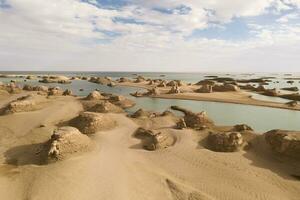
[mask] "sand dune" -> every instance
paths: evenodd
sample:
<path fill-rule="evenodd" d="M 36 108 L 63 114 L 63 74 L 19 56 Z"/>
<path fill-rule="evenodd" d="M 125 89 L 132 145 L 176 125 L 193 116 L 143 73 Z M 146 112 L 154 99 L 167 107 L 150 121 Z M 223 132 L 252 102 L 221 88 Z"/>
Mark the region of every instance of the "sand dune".
<path fill-rule="evenodd" d="M 282 159 L 273 156 L 262 137 L 254 137 L 251 150 L 231 153 L 219 153 L 211 151 L 205 148 L 206 131 L 195 131 L 190 129 L 178 130 L 174 129 L 171 118 L 148 119 L 136 120 L 129 118 L 124 114 L 105 114 L 117 122 L 117 126 L 112 130 L 100 131 L 90 136 L 96 146 L 93 150 L 81 154 L 75 155 L 69 159 L 46 165 L 40 162 L 36 153 L 40 150 L 42 143 L 48 140 L 56 125 L 76 117 L 83 108 L 79 102 L 73 97 L 56 97 L 50 99 L 48 104 L 41 110 L 23 113 L 19 113 L 0 117 L 0 191 L 1 199 L 12 200 L 27 199 L 60 200 L 92 200 L 97 199 L 120 200 L 222 200 L 248 199 L 267 200 L 299 199 L 300 183 L 293 175 L 299 173 L 300 166 L 299 162 Z M 142 148 L 141 141 L 133 136 L 137 128 L 144 125 L 149 128 L 152 124 L 157 129 L 164 130 L 176 137 L 176 145 L 156 151 L 147 151 Z"/>

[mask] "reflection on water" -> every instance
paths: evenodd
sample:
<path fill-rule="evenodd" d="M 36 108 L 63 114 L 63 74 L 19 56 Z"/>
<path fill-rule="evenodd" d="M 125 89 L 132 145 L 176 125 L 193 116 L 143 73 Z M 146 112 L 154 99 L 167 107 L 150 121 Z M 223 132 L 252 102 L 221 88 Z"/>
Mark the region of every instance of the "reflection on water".
<path fill-rule="evenodd" d="M 98 89 L 103 92 L 121 94 L 133 99 L 137 102 L 135 107 L 128 110 L 130 113 L 140 108 L 156 111 L 163 111 L 167 109 L 172 105 L 178 105 L 190 109 L 195 112 L 198 111 L 206 111 L 211 118 L 219 125 L 233 125 L 243 123 L 248 124 L 256 130 L 261 132 L 273 129 L 279 129 L 300 130 L 300 112 L 287 110 L 263 107 L 242 105 L 225 103 L 206 102 L 186 100 L 163 99 L 151 98 L 138 98 L 132 97 L 128 94 L 138 90 L 137 88 L 117 87 L 113 87 L 113 88 L 80 80 L 73 80 L 72 84 L 60 85 L 58 86 L 64 89 L 71 89 L 76 95 L 83 96 L 87 95 L 91 91 Z M 167 77 L 160 77 L 160 73 L 149 73 L 147 74 L 143 73 L 143 75 L 153 78 L 177 79 L 181 79 L 186 81 L 195 82 L 205 78 L 203 74 L 201 75 L 193 73 L 194 74 L 183 74 L 165 73 Z M 110 76 L 115 79 L 122 76 L 132 76 L 131 73 L 97 73 L 93 74 L 91 73 L 88 75 L 105 76 Z M 254 98 L 258 98 L 262 100 L 268 100 L 284 102 L 286 100 L 280 99 L 275 99 L 271 97 L 267 97 L 260 95 L 254 95 Z M 16 79 L 22 84 L 26 83 L 33 85 L 40 85 L 36 80 L 29 80 L 23 83 L 23 79 Z M 12 78 L 0 78 L 0 81 L 5 82 L 9 82 Z M 57 86 L 57 84 L 43 84 L 49 86 Z M 77 74 L 66 74 L 69 75 L 79 75 Z M 78 90 L 83 89 L 83 92 Z"/>

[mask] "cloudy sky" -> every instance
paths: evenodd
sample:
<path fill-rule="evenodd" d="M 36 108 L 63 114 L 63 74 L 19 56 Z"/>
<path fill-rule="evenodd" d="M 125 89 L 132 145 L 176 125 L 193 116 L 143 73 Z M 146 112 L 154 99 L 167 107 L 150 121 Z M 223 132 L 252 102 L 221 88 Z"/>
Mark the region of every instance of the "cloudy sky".
<path fill-rule="evenodd" d="M 256 71 L 300 71 L 300 0 L 0 0 L 0 70 L 74 70 L 85 71 L 89 70 L 98 71 L 217 71 L 237 72 Z"/>

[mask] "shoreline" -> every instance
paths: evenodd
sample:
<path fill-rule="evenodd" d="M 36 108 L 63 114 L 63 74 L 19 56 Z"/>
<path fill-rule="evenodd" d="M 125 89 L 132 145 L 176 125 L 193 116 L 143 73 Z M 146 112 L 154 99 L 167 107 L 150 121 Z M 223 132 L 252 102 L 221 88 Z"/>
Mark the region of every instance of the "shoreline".
<path fill-rule="evenodd" d="M 243 105 L 256 106 L 281 109 L 296 111 L 300 111 L 300 106 L 298 105 L 295 107 L 291 107 L 283 103 L 259 100 L 251 98 L 251 96 L 243 91 L 240 92 L 225 92 L 203 93 L 190 93 L 168 94 L 153 95 L 145 96 L 142 97 L 146 97 L 153 98 L 170 99 L 191 100 L 196 101 L 200 101 L 220 103 L 227 103 Z M 143 89 L 149 89 L 153 88 L 151 86 L 134 83 L 118 83 L 117 86 L 128 87 L 133 87 Z"/>

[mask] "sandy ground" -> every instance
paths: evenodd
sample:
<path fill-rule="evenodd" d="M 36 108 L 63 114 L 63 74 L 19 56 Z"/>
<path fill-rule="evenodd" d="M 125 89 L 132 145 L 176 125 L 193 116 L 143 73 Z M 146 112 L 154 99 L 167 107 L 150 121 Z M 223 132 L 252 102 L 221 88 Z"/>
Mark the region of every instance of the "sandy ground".
<path fill-rule="evenodd" d="M 294 106 L 296 107 L 291 107 L 283 103 L 259 100 L 251 98 L 251 94 L 250 96 L 246 91 L 234 92 L 222 92 L 204 93 L 200 93 L 188 92 L 177 94 L 164 94 L 164 92 L 168 91 L 172 88 L 170 87 L 166 87 L 168 88 L 159 88 L 162 92 L 163 93 L 159 95 L 155 95 L 149 96 L 155 98 L 176 99 L 189 100 L 204 101 L 217 102 L 228 103 L 239 104 L 259 106 L 269 107 L 276 108 L 294 110 L 300 110 L 300 105 Z M 150 89 L 154 86 L 152 86 L 142 83 L 129 83 L 125 82 L 127 83 L 118 83 L 119 86 L 133 87 L 145 89 Z M 192 86 L 188 86 L 182 87 L 183 89 L 188 90 L 194 89 L 196 88 L 193 84 Z"/>
<path fill-rule="evenodd" d="M 97 133 L 90 138 L 95 142 L 96 147 L 93 151 L 75 156 L 70 159 L 46 165 L 39 164 L 35 157 L 36 146 L 49 138 L 56 124 L 75 117 L 83 108 L 76 99 L 71 97 L 61 97 L 52 100 L 42 109 L 37 111 L 0 116 L 0 199 L 11 200 L 93 200 L 97 199 L 106 200 L 210 200 L 214 199 L 223 200 L 298 200 L 300 193 L 300 181 L 290 175 L 299 173 L 300 166 L 299 162 L 281 159 L 272 156 L 262 137 L 257 137 L 253 142 L 253 150 L 230 153 L 217 153 L 206 149 L 202 144 L 205 133 L 191 130 L 176 130 L 171 127 L 171 123 L 167 122 L 155 125 L 171 132 L 177 139 L 176 144 L 168 149 L 159 150 L 154 152 L 141 149 L 141 141 L 132 136 L 139 125 L 123 114 L 106 114 L 118 121 L 118 126 L 113 130 Z M 46 127 L 39 127 L 42 123 Z"/>

